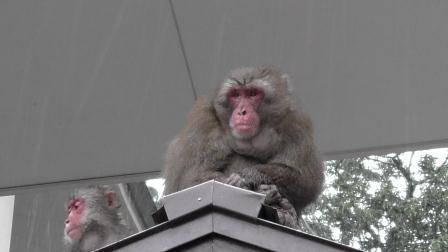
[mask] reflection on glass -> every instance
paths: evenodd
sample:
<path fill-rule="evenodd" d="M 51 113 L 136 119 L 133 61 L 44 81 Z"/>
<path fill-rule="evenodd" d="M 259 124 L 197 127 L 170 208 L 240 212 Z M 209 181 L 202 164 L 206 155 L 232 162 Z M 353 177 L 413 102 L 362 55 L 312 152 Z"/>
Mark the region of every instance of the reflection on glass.
<path fill-rule="evenodd" d="M 10 251 L 64 251 L 66 247 L 64 240 L 66 221 L 70 213 L 75 213 L 77 208 L 81 206 L 75 202 L 77 190 L 84 190 L 90 186 L 86 185 L 78 188 L 50 188 L 47 190 L 41 190 L 22 192 L 15 195 L 14 206 L 14 213 L 11 208 L 9 219 L 7 214 L 2 215 L 0 229 L 0 246 L 8 246 L 10 241 Z M 131 183 L 108 185 L 108 192 L 114 192 L 106 194 L 103 202 L 110 203 L 105 205 L 105 211 L 109 208 L 114 209 L 116 208 L 122 218 L 127 230 L 125 236 L 135 233 L 153 226 L 152 214 L 156 209 L 153 199 L 144 181 Z M 11 235 L 3 232 L 8 225 L 2 223 L 13 220 L 12 231 L 9 223 L 9 231 Z M 0 211 L 4 210 L 4 204 L 0 200 Z M 0 251 L 9 251 L 8 249 L 4 249 L 0 247 Z M 76 228 L 75 224 L 72 228 Z"/>
<path fill-rule="evenodd" d="M 146 181 L 146 185 L 147 185 L 152 197 L 153 197 L 153 201 L 156 203 L 158 203 L 163 194 L 164 186 L 164 179 L 162 178 L 158 178 L 154 179 L 151 179 Z"/>

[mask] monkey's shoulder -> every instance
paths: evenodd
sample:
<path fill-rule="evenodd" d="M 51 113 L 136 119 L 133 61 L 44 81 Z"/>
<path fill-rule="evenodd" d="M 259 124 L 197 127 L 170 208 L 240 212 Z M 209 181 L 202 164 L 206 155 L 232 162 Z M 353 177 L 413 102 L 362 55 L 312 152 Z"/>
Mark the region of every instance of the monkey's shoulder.
<path fill-rule="evenodd" d="M 291 108 L 277 125 L 275 126 L 277 130 L 285 134 L 290 135 L 302 134 L 303 133 L 308 134 L 312 134 L 313 128 L 313 124 L 311 119 L 309 115 L 303 111 L 292 109 Z"/>
<path fill-rule="evenodd" d="M 204 97 L 202 97 L 197 100 L 188 117 L 187 125 L 185 127 L 174 141 L 178 151 L 183 151 L 180 149 L 190 150 L 190 152 L 203 152 L 210 149 L 225 149 L 229 148 L 225 144 L 223 128 L 221 126 L 212 103 Z"/>
<path fill-rule="evenodd" d="M 212 103 L 205 97 L 200 97 L 196 102 L 193 107 L 188 117 L 187 128 L 193 130 L 200 129 L 201 132 L 206 133 L 214 129 L 219 126 L 219 121 L 217 117 Z"/>

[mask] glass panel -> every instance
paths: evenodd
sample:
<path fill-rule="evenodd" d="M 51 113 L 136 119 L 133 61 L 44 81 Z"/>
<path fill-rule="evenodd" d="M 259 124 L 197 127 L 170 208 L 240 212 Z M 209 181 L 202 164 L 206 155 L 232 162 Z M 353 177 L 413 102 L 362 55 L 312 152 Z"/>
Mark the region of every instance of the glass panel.
<path fill-rule="evenodd" d="M 309 225 L 306 231 L 330 239 L 368 251 L 381 251 L 387 248 L 387 251 L 446 251 L 448 224 L 448 192 L 447 188 L 448 174 L 448 148 L 426 150 L 400 153 L 393 153 L 382 156 L 373 156 L 327 161 L 326 188 L 318 201 L 308 209 L 309 213 L 303 217 Z"/>
<path fill-rule="evenodd" d="M 78 208 L 76 201 L 80 199 L 90 202 L 86 216 L 95 220 L 99 216 L 99 221 L 109 221 L 115 224 L 107 228 L 106 234 L 110 235 L 108 240 L 100 245 L 104 245 L 151 227 L 153 223 L 151 215 L 156 209 L 153 199 L 157 199 L 161 197 L 156 193 L 153 197 L 144 181 L 124 184 L 100 185 L 94 185 L 75 188 L 55 188 L 18 193 L 13 197 L 0 197 L 0 209 L 2 216 L 0 223 L 1 239 L 5 239 L 9 242 L 0 242 L 1 246 L 8 246 L 11 238 L 11 251 L 64 251 L 66 238 L 64 234 L 65 222 L 68 218 L 69 212 L 73 216 Z M 149 180 L 148 185 L 161 190 L 160 179 Z M 7 233 L 7 222 L 14 220 L 12 228 L 12 236 Z M 12 214 L 12 205 L 4 203 L 7 199 L 14 202 L 15 197 L 15 203 L 14 218 Z M 101 234 L 101 227 L 92 229 Z M 10 209 L 10 216 L 2 211 Z M 111 217 L 118 213 L 116 220 Z M 9 251 L 2 247 L 0 251 Z M 11 224 L 9 224 L 9 232 L 11 232 Z M 89 249 L 100 248 L 96 246 Z M 73 240 L 78 239 L 74 236 Z"/>

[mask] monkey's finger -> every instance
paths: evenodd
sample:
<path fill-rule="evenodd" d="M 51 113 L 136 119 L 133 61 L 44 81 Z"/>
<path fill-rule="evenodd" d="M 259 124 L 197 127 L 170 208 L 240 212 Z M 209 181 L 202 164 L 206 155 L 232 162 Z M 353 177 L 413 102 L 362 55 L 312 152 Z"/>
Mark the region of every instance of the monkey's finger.
<path fill-rule="evenodd" d="M 247 188 L 245 179 L 238 174 L 234 173 L 233 173 L 227 178 L 228 179 L 224 182 L 230 185 L 242 188 Z"/>
<path fill-rule="evenodd" d="M 262 184 L 259 186 L 259 190 L 264 191 L 277 190 L 277 187 L 275 185 L 269 184 Z"/>

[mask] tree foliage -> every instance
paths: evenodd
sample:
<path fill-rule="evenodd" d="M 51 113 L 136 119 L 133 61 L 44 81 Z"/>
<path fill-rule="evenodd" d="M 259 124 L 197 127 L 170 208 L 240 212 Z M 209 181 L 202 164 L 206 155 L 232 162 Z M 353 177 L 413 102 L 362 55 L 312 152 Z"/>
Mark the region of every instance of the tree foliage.
<path fill-rule="evenodd" d="M 392 154 L 384 156 L 375 156 L 331 161 L 327 162 L 327 187 L 323 194 L 308 215 L 303 216 L 310 228 L 315 234 L 369 251 L 448 251 L 448 170 L 447 159 L 436 166 L 436 158 L 428 154 L 415 155 L 413 153 Z"/>

